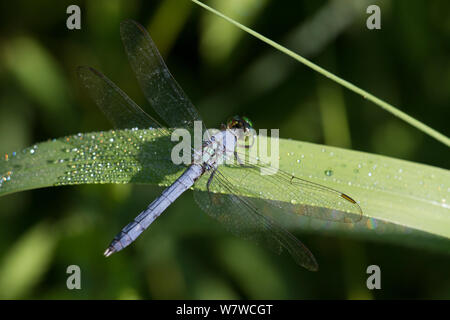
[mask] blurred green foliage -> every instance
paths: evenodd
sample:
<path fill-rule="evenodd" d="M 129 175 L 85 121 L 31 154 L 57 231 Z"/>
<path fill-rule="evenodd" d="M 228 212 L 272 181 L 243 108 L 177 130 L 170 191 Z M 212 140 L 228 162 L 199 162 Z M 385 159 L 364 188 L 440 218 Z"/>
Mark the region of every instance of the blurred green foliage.
<path fill-rule="evenodd" d="M 225 24 L 186 0 L 144 1 L 105 0 L 97 1 L 18 1 L 0 3 L 0 154 L 20 150 L 38 141 L 79 132 L 97 131 L 111 127 L 78 83 L 75 70 L 78 65 L 92 65 L 110 77 L 139 104 L 146 103 L 129 66 L 119 36 L 119 22 L 130 17 L 146 26 L 161 50 L 172 73 L 196 105 L 209 126 L 216 126 L 232 114 L 246 114 L 260 128 L 279 128 L 282 137 L 350 148 L 448 168 L 449 149 L 390 115 L 249 36 Z M 296 234 L 315 254 L 321 269 L 317 274 L 298 268 L 287 255 L 279 256 L 230 235 L 198 209 L 189 191 L 170 207 L 132 247 L 108 259 L 102 256 L 103 250 L 116 233 L 160 193 L 161 188 L 130 185 L 87 185 L 29 191 L 0 198 L 0 298 L 124 298 L 180 298 L 203 299 L 226 298 L 308 299 L 313 298 L 450 298 L 450 257 L 441 253 L 407 248 L 377 241 L 373 242 L 312 234 Z M 210 4 L 272 39 L 311 59 L 318 64 L 393 104 L 448 136 L 450 65 L 450 5 L 449 1 L 401 0 L 369 1 L 382 9 L 382 30 L 370 32 L 365 26 L 367 0 L 241 1 L 214 0 Z M 382 271 L 382 291 L 368 291 L 365 285 L 366 269 L 369 264 L 378 264 Z M 77 3 L 82 9 L 82 30 L 70 31 L 65 27 L 66 7 Z M 82 272 L 82 290 L 67 291 L 65 269 L 72 264 L 80 265 Z"/>

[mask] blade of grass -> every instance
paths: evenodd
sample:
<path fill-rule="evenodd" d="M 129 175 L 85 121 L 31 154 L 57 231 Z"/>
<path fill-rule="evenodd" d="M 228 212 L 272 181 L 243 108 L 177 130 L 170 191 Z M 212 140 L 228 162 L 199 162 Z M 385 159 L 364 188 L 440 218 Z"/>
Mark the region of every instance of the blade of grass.
<path fill-rule="evenodd" d="M 377 155 L 298 141 L 280 139 L 280 168 L 299 177 L 334 188 L 349 195 L 358 201 L 363 211 L 364 217 L 363 221 L 355 225 L 337 224 L 345 234 L 373 234 L 387 232 L 399 235 L 407 234 L 407 229 L 415 229 L 436 236 L 450 239 L 450 216 L 449 211 L 450 171 L 434 167 Z M 165 137 L 161 131 L 155 130 L 127 130 L 87 133 L 57 139 L 37 144 L 14 155 L 9 155 L 0 160 L 0 196 L 20 191 L 51 186 L 102 183 L 144 183 L 168 186 L 180 175 L 184 167 L 174 165 L 169 159 L 161 158 L 161 155 L 170 155 L 171 148 L 170 137 Z M 290 226 L 308 231 L 327 230 L 331 225 L 318 221 L 305 221 L 296 216 L 291 219 Z M 237 170 L 224 168 L 224 173 L 234 175 Z M 261 191 L 270 191 L 271 185 L 261 185 Z M 205 190 L 205 185 L 196 184 L 194 189 Z M 269 200 L 291 202 L 286 197 Z"/>
<path fill-rule="evenodd" d="M 207 10 L 231 23 L 239 28 L 291 57 L 328 78 L 343 86 L 366 99 L 370 101 L 421 131 L 449 147 L 450 145 L 450 139 L 441 133 L 398 109 L 390 104 L 349 82 L 339 77 L 317 65 L 305 58 L 297 54 L 285 47 L 249 28 L 201 2 L 196 0 L 191 0 L 191 1 Z"/>

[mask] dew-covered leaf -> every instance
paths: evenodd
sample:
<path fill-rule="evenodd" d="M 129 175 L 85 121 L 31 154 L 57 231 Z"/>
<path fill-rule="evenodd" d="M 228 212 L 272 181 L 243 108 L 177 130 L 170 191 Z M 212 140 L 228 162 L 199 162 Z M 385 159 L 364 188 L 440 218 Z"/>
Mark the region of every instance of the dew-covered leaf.
<path fill-rule="evenodd" d="M 298 177 L 336 189 L 349 195 L 358 202 L 363 212 L 363 220 L 354 224 L 342 224 L 286 217 L 287 227 L 313 231 L 332 229 L 337 229 L 341 232 L 352 234 L 383 234 L 383 232 L 400 236 L 414 230 L 439 237 L 450 239 L 449 181 L 450 175 L 448 170 L 372 154 L 290 140 L 280 139 L 280 168 Z M 149 130 L 125 130 L 87 133 L 57 139 L 37 144 L 17 153 L 4 155 L 0 161 L 0 195 L 37 188 L 62 185 L 105 183 L 143 183 L 167 186 L 179 176 L 185 167 L 174 165 L 170 160 L 170 155 L 173 144 L 168 136 L 156 128 Z M 277 195 L 278 199 L 270 199 L 274 201 L 290 201 L 289 196 Z M 232 175 L 236 169 L 224 168 L 223 173 Z M 194 189 L 205 190 L 205 185 L 197 184 Z M 261 185 L 261 189 L 274 187 Z"/>

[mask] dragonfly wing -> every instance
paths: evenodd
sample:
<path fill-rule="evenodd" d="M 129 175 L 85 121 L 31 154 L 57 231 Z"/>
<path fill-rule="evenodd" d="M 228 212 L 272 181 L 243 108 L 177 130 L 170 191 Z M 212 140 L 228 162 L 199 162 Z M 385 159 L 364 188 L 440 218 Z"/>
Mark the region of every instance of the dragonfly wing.
<path fill-rule="evenodd" d="M 78 68 L 78 76 L 91 97 L 113 125 L 118 129 L 134 128 L 147 129 L 150 127 L 157 128 L 163 128 L 160 124 L 139 107 L 139 106 L 108 78 L 99 71 L 93 68 L 83 66 Z"/>
<path fill-rule="evenodd" d="M 170 73 L 159 52 L 156 46 L 144 27 L 132 20 L 126 20 L 121 23 L 121 37 L 130 63 L 145 96 L 153 108 L 170 127 L 177 128 L 183 127 L 192 130 L 194 121 L 200 121 L 201 117 L 194 106 Z"/>
<path fill-rule="evenodd" d="M 234 186 L 222 173 L 220 168 L 215 171 L 210 187 L 216 189 L 224 190 L 227 193 L 218 193 L 195 191 L 194 196 L 200 207 L 211 216 L 223 223 L 228 230 L 237 235 L 246 239 L 252 240 L 269 248 L 276 253 L 281 253 L 283 249 L 287 250 L 297 263 L 309 270 L 314 271 L 318 270 L 318 265 L 312 253 L 296 238 L 290 233 L 279 225 L 269 217 L 263 214 L 257 203 L 250 198 L 238 196 Z M 209 178 L 211 174 L 205 173 L 202 179 L 204 184 Z"/>
<path fill-rule="evenodd" d="M 161 173 L 177 172 L 180 168 L 171 161 L 170 153 L 173 143 L 170 139 L 170 133 L 169 129 L 163 127 L 146 113 L 142 109 L 108 78 L 98 71 L 89 67 L 78 67 L 78 73 L 79 77 L 86 88 L 89 94 L 116 129 L 128 129 L 137 128 L 142 129 L 157 128 L 156 132 L 162 136 L 151 141 L 153 143 L 143 143 L 142 137 L 140 137 L 131 130 L 122 130 L 116 133 L 117 137 L 121 137 L 125 141 L 130 141 L 130 149 L 139 146 L 140 150 L 134 157 L 142 166 L 142 171 L 133 178 L 136 182 L 148 181 L 148 179 L 163 179 L 164 175 Z"/>
<path fill-rule="evenodd" d="M 362 216 L 362 210 L 356 201 L 348 195 L 334 189 L 315 183 L 296 177 L 282 170 L 259 164 L 255 160 L 249 161 L 248 155 L 237 153 L 244 165 L 231 165 L 227 166 L 227 170 L 232 170 L 233 183 L 240 188 L 247 190 L 259 198 L 265 199 L 273 205 L 275 205 L 284 212 L 296 215 L 302 215 L 323 220 L 338 222 L 355 223 L 361 220 Z M 276 199 L 285 199 L 285 201 L 271 201 Z"/>

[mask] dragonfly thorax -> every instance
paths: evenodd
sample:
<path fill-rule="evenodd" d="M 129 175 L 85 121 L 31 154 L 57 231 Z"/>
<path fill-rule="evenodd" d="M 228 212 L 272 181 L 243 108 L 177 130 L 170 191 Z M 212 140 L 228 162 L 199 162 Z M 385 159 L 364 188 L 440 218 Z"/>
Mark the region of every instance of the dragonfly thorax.
<path fill-rule="evenodd" d="M 226 129 L 215 134 L 207 141 L 203 144 L 201 152 L 195 152 L 194 157 L 194 163 L 200 164 L 205 167 L 208 171 L 216 168 L 220 165 L 224 163 L 229 160 L 233 160 L 236 144 L 237 138 L 232 130 Z"/>

